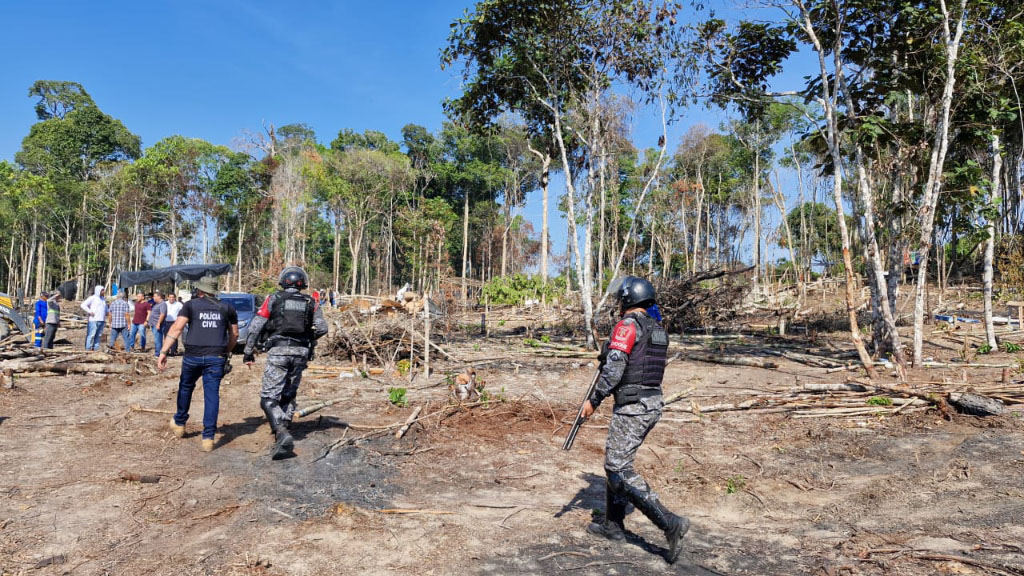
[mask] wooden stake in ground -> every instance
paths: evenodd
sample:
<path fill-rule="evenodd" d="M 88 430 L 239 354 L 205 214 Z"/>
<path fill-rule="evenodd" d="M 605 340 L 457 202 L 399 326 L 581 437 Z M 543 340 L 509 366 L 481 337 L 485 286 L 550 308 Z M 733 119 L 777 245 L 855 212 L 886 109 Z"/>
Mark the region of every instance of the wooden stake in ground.
<path fill-rule="evenodd" d="M 397 439 L 401 439 L 408 430 L 413 422 L 414 422 L 421 411 L 423 406 L 417 406 L 413 411 L 400 429 L 396 432 L 395 437 Z"/>

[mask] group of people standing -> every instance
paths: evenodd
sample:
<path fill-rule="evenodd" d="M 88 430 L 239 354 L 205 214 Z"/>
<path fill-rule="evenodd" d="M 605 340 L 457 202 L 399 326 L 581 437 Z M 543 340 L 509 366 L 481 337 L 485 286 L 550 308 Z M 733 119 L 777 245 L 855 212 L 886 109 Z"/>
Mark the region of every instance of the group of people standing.
<path fill-rule="evenodd" d="M 153 356 L 158 356 L 162 340 L 167 333 L 183 307 L 173 292 L 166 295 L 159 291 L 149 294 L 135 293 L 129 302 L 127 292 L 121 291 L 109 304 L 105 297 L 106 289 L 102 286 L 96 286 L 92 295 L 79 306 L 86 314 L 88 323 L 85 345 L 85 350 L 99 350 L 106 325 L 110 328 L 107 347 L 114 348 L 117 340 L 121 339 L 124 350 L 146 352 L 147 332 L 151 332 L 155 343 Z M 40 305 L 37 301 L 37 318 Z"/>

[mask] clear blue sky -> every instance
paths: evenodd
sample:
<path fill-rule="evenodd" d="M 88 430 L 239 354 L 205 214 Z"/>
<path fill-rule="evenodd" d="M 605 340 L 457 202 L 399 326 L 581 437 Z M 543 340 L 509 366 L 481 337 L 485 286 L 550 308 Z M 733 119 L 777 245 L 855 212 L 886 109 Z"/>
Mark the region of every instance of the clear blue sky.
<path fill-rule="evenodd" d="M 174 133 L 231 146 L 247 131 L 258 132 L 263 124 L 307 123 L 314 128 L 320 141 L 330 142 L 341 128 L 381 130 L 398 141 L 402 125 L 414 122 L 436 132 L 443 121 L 442 99 L 459 94 L 460 80 L 457 72 L 440 70 L 439 51 L 446 41 L 450 23 L 473 4 L 468 0 L 387 0 L 376 2 L 276 2 L 233 0 L 181 0 L 148 2 L 59 0 L 47 2 L 8 2 L 3 10 L 4 32 L 0 37 L 0 53 L 7 54 L 0 92 L 0 159 L 12 160 L 35 118 L 28 88 L 36 79 L 79 81 L 104 111 L 119 119 L 148 146 Z M 654 110 L 639 110 L 634 120 L 634 140 L 639 148 L 654 146 L 661 128 Z M 690 124 L 701 121 L 715 128 L 723 116 L 701 109 L 690 111 L 669 129 L 670 151 Z M 566 234 L 553 200 L 551 209 L 553 250 L 563 252 Z M 540 194 L 531 194 L 524 213 L 540 231 Z M 552 181 L 553 196 L 563 192 L 563 180 Z"/>

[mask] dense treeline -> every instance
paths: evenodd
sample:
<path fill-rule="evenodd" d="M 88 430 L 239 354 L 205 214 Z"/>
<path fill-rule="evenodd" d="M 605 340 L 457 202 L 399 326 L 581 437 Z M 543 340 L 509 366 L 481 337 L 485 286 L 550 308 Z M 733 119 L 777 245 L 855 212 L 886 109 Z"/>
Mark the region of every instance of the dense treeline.
<path fill-rule="evenodd" d="M 381 132 L 341 130 L 329 143 L 304 125 L 266 126 L 236 150 L 176 135 L 145 148 L 126 126 L 102 111 L 81 86 L 68 82 L 39 82 L 30 89 L 38 118 L 13 163 L 0 164 L 3 208 L 0 212 L 0 268 L 9 288 L 40 289 L 63 279 L 109 282 L 118 270 L 162 263 L 219 260 L 235 263 L 234 286 L 256 286 L 283 263 L 301 263 L 313 270 L 318 284 L 351 293 L 386 291 L 407 282 L 419 289 L 436 290 L 450 278 L 490 281 L 534 271 L 542 293 L 572 297 L 590 328 L 609 279 L 623 271 L 667 278 L 741 262 L 754 264 L 755 298 L 771 272 L 782 273 L 799 287 L 791 312 L 798 315 L 811 273 L 835 273 L 845 280 L 851 335 L 866 364 L 872 355 L 891 354 L 902 367 L 905 347 L 896 328 L 899 291 L 914 291 L 913 360 L 920 361 L 926 281 L 982 271 L 989 317 L 996 267 L 1004 278 L 1020 278 L 1024 155 L 1024 20 L 1017 0 L 761 0 L 766 20 L 729 22 L 699 11 L 682 19 L 679 4 L 657 0 L 483 0 L 453 25 L 440 62 L 463 76 L 463 93 L 444 103 L 449 119 L 437 133 L 409 123 L 397 142 Z M 718 107 L 729 120 L 713 128 L 697 125 L 672 144 L 666 126 L 703 105 Z M 655 146 L 637 148 L 629 136 L 634 116 L 655 115 L 665 129 Z M 861 282 L 871 288 L 872 350 L 863 343 L 856 313 Z M 567 246 L 550 246 L 547 216 L 556 209 L 567 217 Z M 540 231 L 521 216 L 527 194 L 539 190 L 544 208 Z M 769 246 L 788 257 L 769 263 Z M 554 172 L 565 185 L 549 195 Z"/>

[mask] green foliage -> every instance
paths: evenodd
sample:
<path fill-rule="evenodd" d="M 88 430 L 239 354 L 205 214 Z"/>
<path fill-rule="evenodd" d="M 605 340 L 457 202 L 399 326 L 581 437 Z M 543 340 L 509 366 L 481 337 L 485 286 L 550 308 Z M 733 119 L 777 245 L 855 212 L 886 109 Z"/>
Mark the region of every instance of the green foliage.
<path fill-rule="evenodd" d="M 987 344 L 986 344 L 979 346 L 977 352 L 978 354 L 985 355 L 991 353 L 993 349 L 991 345 Z"/>
<path fill-rule="evenodd" d="M 410 359 L 400 359 L 396 364 L 396 368 L 400 375 L 404 376 L 408 375 L 411 365 Z"/>
<path fill-rule="evenodd" d="M 498 394 L 492 394 L 488 391 L 484 389 L 479 389 L 480 401 L 486 405 L 488 405 L 492 402 L 503 403 L 507 401 L 505 389 L 503 386 Z"/>
<path fill-rule="evenodd" d="M 539 340 L 543 343 L 550 343 L 551 339 L 549 335 L 547 334 L 542 334 Z"/>
<path fill-rule="evenodd" d="M 407 389 L 403 387 L 390 387 L 387 389 L 389 402 L 398 407 L 403 407 L 407 406 L 408 402 L 406 398 Z"/>
<path fill-rule="evenodd" d="M 742 475 L 738 474 L 730 477 L 726 480 L 726 494 L 733 494 L 744 489 L 746 482 L 746 478 Z"/>
<path fill-rule="evenodd" d="M 523 342 L 526 346 L 535 348 L 539 347 L 540 343 L 536 340 L 534 339 L 528 338 L 523 340 Z"/>
<path fill-rule="evenodd" d="M 1012 342 L 1004 341 L 1002 344 L 1003 350 L 1007 353 L 1017 353 L 1023 350 L 1021 346 Z"/>
<path fill-rule="evenodd" d="M 540 276 L 528 276 L 521 273 L 510 276 L 494 278 L 485 284 L 482 291 L 483 296 L 492 304 L 499 305 L 523 305 L 527 299 L 539 300 L 545 297 L 550 301 L 557 297 L 558 291 L 554 282 L 544 284 Z"/>
<path fill-rule="evenodd" d="M 867 401 L 867 405 L 874 406 L 892 406 L 893 402 L 891 398 L 882 396 L 871 396 Z"/>

